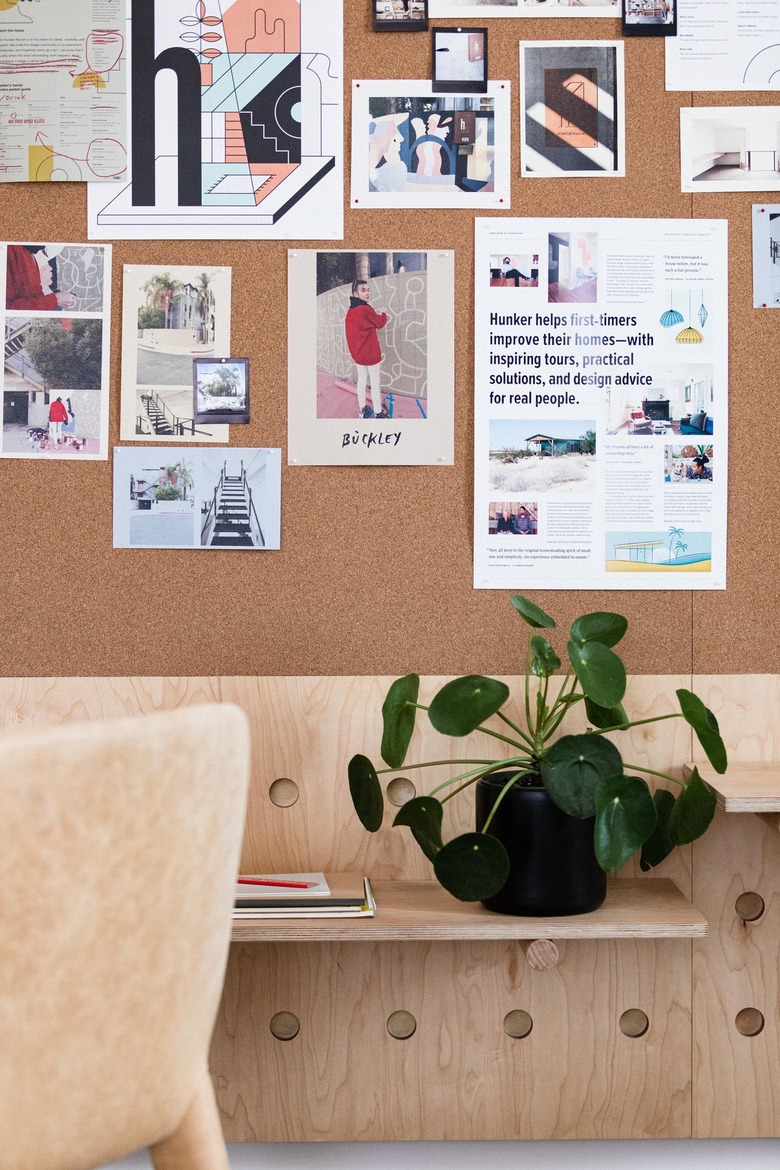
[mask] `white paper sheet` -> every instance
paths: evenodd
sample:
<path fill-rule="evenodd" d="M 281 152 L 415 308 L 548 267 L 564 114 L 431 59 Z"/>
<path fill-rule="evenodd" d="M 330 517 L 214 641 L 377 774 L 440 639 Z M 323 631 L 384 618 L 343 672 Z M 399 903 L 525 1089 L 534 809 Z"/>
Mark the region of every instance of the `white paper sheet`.
<path fill-rule="evenodd" d="M 601 219 L 496 219 L 476 218 L 475 272 L 475 494 L 474 583 L 476 588 L 603 589 L 723 589 L 726 583 L 727 451 L 727 260 L 725 221 Z M 538 268 L 536 284 L 503 273 L 506 258 L 521 273 L 536 258 Z"/>
<path fill-rule="evenodd" d="M 111 259 L 111 246 L 29 242 L 0 244 L 0 288 L 4 288 L 3 315 L 5 358 L 2 375 L 3 421 L 0 439 L 0 457 L 45 460 L 106 460 L 108 455 Z"/>
<path fill-rule="evenodd" d="M 434 94 L 430 82 L 415 80 L 363 80 L 352 82 L 352 157 L 350 206 L 354 209 L 387 208 L 473 208 L 493 210 L 510 207 L 510 82 L 489 82 L 487 94 Z"/>
<path fill-rule="evenodd" d="M 455 19 L 468 18 L 505 17 L 537 19 L 547 17 L 575 17 L 579 19 L 589 17 L 620 17 L 620 0 L 493 0 L 486 0 L 482 3 L 476 3 L 472 0 L 429 0 L 429 15 L 433 18 L 447 17 Z"/>
<path fill-rule="evenodd" d="M 125 52 L 125 0 L 84 0 L 63 4 L 61 0 L 38 0 L 34 3 L 13 1 L 0 4 L 0 182 L 94 181 L 100 185 L 121 178 L 127 170 L 126 127 L 125 113 L 127 68 Z"/>
<path fill-rule="evenodd" d="M 118 548 L 170 548 L 227 551 L 262 551 L 280 548 L 281 452 L 279 448 L 214 448 L 146 447 L 114 448 L 113 547 Z"/>
<path fill-rule="evenodd" d="M 90 238 L 140 239 L 343 238 L 342 0 L 266 0 L 259 21 L 254 8 L 235 0 L 224 0 L 216 15 L 189 0 L 129 0 L 128 41 L 133 31 L 134 7 L 140 15 L 133 42 L 132 87 L 129 102 L 130 180 L 107 192 L 92 184 L 87 195 Z M 170 68 L 157 69 L 157 60 L 164 51 Z M 153 21 L 143 20 L 144 10 L 152 5 Z"/>
<path fill-rule="evenodd" d="M 666 89 L 671 91 L 780 90 L 780 6 L 776 0 L 687 0 L 679 4 L 677 37 L 666 38 Z"/>
<path fill-rule="evenodd" d="M 288 462 L 293 465 L 397 465 L 452 464 L 454 456 L 454 366 L 453 362 L 454 258 L 452 251 L 396 249 L 391 252 L 322 252 L 314 250 L 291 250 L 288 255 Z M 365 291 L 353 293 L 352 283 L 361 276 Z"/>

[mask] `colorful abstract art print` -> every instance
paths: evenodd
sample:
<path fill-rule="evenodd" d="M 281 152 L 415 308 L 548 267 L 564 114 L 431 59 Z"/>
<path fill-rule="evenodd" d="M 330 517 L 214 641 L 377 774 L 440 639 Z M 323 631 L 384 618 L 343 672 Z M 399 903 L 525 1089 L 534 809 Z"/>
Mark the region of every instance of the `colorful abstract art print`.
<path fill-rule="evenodd" d="M 510 86 L 508 81 L 488 82 L 486 94 L 462 93 L 437 94 L 429 82 L 405 80 L 364 81 L 353 82 L 351 208 L 448 208 L 507 209 L 510 205 Z"/>
<path fill-rule="evenodd" d="M 128 0 L 128 37 L 132 60 L 128 116 L 130 152 L 129 181 L 109 188 L 90 183 L 88 205 L 90 239 L 343 238 L 342 0 L 267 0 L 261 8 L 252 0 Z"/>

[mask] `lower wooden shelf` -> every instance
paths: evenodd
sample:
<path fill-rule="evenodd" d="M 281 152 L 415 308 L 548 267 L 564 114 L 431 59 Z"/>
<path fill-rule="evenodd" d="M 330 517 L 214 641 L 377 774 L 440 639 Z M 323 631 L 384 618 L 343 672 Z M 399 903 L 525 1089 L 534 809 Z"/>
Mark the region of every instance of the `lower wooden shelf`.
<path fill-rule="evenodd" d="M 707 922 L 670 879 L 609 880 L 606 902 L 596 911 L 578 916 L 523 918 L 494 913 L 474 904 L 457 902 L 434 881 L 372 881 L 378 911 L 374 918 L 336 919 L 234 919 L 231 939 L 235 942 L 338 942 L 342 941 L 363 942 L 424 940 L 587 939 L 612 938 L 701 938 L 707 934 Z"/>

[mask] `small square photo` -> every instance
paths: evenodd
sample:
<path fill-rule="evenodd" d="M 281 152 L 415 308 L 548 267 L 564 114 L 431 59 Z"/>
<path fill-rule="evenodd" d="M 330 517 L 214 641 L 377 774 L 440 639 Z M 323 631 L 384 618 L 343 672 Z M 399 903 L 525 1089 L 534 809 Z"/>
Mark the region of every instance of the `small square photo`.
<path fill-rule="evenodd" d="M 249 422 L 248 358 L 226 358 L 216 359 L 194 358 L 193 363 L 193 412 L 195 422 L 209 423 L 245 424 Z"/>
<path fill-rule="evenodd" d="M 622 35 L 627 36 L 633 35 L 646 36 L 668 36 L 677 34 L 677 0 L 622 0 Z"/>
<path fill-rule="evenodd" d="M 404 32 L 409 31 L 425 31 L 428 27 L 428 0 L 371 0 L 373 8 L 373 25 L 374 31 Z"/>
<path fill-rule="evenodd" d="M 486 28 L 439 27 L 432 30 L 432 92 L 437 93 L 486 93 L 488 86 L 488 37 Z"/>

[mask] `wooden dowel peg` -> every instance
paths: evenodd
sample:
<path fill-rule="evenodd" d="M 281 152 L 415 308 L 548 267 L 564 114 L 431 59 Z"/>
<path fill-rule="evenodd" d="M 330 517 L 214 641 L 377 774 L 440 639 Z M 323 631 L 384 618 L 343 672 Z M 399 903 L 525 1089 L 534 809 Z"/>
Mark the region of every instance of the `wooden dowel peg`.
<path fill-rule="evenodd" d="M 521 941 L 521 946 L 524 951 L 529 966 L 536 971 L 546 971 L 555 967 L 559 960 L 559 951 L 557 945 L 550 939 L 537 939 L 532 941 Z"/>

